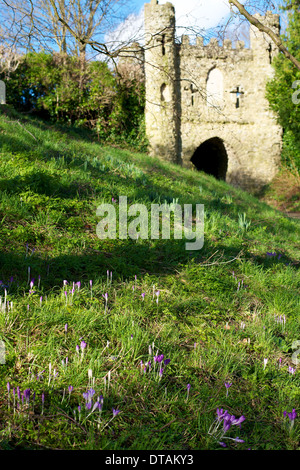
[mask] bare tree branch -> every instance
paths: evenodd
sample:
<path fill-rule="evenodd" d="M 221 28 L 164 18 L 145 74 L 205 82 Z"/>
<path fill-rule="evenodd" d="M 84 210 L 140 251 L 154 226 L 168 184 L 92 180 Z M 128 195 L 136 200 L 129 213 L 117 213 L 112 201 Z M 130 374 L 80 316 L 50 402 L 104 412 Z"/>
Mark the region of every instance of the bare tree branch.
<path fill-rule="evenodd" d="M 250 14 L 238 0 L 228 0 L 229 4 L 235 6 L 238 10 L 242 16 L 243 16 L 254 26 L 260 31 L 268 35 L 273 41 L 281 52 L 296 66 L 299 71 L 300 69 L 300 63 L 288 50 L 284 45 L 280 36 L 273 32 L 271 28 L 263 24 L 254 16 Z"/>

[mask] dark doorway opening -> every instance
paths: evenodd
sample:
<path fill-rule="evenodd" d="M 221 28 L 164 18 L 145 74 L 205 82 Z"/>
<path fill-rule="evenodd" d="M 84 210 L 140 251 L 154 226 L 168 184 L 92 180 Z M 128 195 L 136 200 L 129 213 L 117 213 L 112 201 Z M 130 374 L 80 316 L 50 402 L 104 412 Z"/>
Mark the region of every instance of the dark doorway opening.
<path fill-rule="evenodd" d="M 220 180 L 226 180 L 226 175 L 228 163 L 228 158 L 226 150 L 223 142 L 219 137 L 215 137 L 206 141 L 199 146 L 194 153 L 190 161 L 194 164 L 198 171 L 202 171 L 208 174 L 212 175 L 216 178 Z"/>

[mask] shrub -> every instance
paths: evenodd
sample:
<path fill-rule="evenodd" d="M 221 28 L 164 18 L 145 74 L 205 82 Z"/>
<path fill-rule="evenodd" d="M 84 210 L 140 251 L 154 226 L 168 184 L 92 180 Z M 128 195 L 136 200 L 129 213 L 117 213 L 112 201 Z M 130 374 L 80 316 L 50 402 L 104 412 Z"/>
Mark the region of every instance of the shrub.
<path fill-rule="evenodd" d="M 7 102 L 15 107 L 18 111 L 34 113 L 40 117 L 57 122 L 62 122 L 81 127 L 86 127 L 95 131 L 99 139 L 115 143 L 127 143 L 141 150 L 145 150 L 146 144 L 143 115 L 144 115 L 144 82 L 137 70 L 133 73 L 131 68 L 121 67 L 117 74 L 112 72 L 106 63 L 99 61 L 93 61 L 82 64 L 77 57 L 64 54 L 39 52 L 41 53 L 30 53 L 20 59 L 19 67 L 9 75 L 6 81 L 7 89 Z M 0 76 L 4 80 L 4 72 Z"/>

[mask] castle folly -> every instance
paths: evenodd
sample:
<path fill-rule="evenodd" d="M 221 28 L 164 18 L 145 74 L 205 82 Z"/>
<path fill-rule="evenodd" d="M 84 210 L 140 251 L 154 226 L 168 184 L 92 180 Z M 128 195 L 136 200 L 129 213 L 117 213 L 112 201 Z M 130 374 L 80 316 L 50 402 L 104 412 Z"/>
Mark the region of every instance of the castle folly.
<path fill-rule="evenodd" d="M 146 43 L 144 54 L 146 89 L 146 131 L 150 146 L 150 153 L 166 160 L 203 171 L 237 186 L 250 190 L 257 189 L 272 180 L 278 169 L 280 161 L 282 130 L 278 125 L 265 97 L 265 89 L 266 83 L 273 73 L 272 60 L 278 52 L 275 46 L 267 36 L 255 29 L 250 28 L 250 49 L 245 48 L 243 42 L 237 42 L 234 49 L 230 40 L 225 40 L 221 47 L 215 38 L 208 45 L 204 45 L 202 39 L 198 37 L 195 45 L 191 45 L 187 36 L 183 36 L 180 44 L 175 42 L 175 12 L 172 3 L 159 5 L 157 0 L 152 0 L 145 7 L 145 23 Z M 279 16 L 268 12 L 265 17 L 257 15 L 258 19 L 279 33 L 280 28 Z"/>

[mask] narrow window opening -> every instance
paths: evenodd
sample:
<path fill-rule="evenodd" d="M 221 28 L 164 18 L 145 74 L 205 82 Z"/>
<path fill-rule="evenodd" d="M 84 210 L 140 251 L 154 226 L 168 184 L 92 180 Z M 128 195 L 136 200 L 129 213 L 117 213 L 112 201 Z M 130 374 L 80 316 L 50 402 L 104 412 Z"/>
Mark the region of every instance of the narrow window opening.
<path fill-rule="evenodd" d="M 241 98 L 244 93 L 238 85 L 235 90 L 234 90 L 229 93 L 235 94 L 236 96 L 235 106 L 237 109 L 240 108 L 241 100 Z"/>
<path fill-rule="evenodd" d="M 170 90 L 169 86 L 167 84 L 163 83 L 160 88 L 161 100 L 161 102 L 166 102 L 166 103 L 170 102 L 171 99 Z"/>
<path fill-rule="evenodd" d="M 194 95 L 195 91 L 193 88 L 193 84 L 190 85 L 191 97 L 191 105 L 194 106 L 194 101 L 195 103 L 194 99 Z"/>
<path fill-rule="evenodd" d="M 272 54 L 273 50 L 271 42 L 269 45 L 269 48 L 267 49 L 269 53 L 269 63 L 272 64 Z"/>
<path fill-rule="evenodd" d="M 165 49 L 165 34 L 163 34 L 162 37 L 162 55 L 164 56 L 166 52 Z"/>

